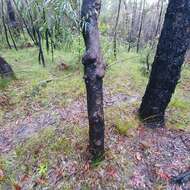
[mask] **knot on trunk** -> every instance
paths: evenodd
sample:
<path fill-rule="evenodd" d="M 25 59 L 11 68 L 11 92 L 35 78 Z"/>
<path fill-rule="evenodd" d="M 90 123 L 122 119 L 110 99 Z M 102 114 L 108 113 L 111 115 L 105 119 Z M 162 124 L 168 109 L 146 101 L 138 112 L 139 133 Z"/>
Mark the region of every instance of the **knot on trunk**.
<path fill-rule="evenodd" d="M 101 115 L 97 110 L 91 117 L 90 115 L 90 120 L 94 122 L 92 123 L 98 123 L 103 120 L 103 119 Z"/>
<path fill-rule="evenodd" d="M 105 74 L 106 63 L 105 65 L 105 63 L 101 61 L 98 65 L 97 63 L 96 72 L 97 79 L 98 78 L 103 78 Z"/>
<path fill-rule="evenodd" d="M 82 59 L 82 61 L 83 65 L 92 64 L 97 62 L 98 57 L 96 53 L 90 50 L 87 50 L 84 55 Z"/>

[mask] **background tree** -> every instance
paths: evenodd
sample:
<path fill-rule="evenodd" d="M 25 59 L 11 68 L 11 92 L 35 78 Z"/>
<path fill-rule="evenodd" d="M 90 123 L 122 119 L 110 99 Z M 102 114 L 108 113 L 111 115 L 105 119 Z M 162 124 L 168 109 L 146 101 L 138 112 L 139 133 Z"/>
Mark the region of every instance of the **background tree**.
<path fill-rule="evenodd" d="M 141 37 L 142 29 L 144 21 L 145 13 L 145 6 L 146 0 L 143 0 L 143 3 L 141 0 L 142 4 L 142 11 L 140 21 L 140 26 L 137 38 L 137 54 L 139 51 L 140 41 Z"/>
<path fill-rule="evenodd" d="M 159 42 L 151 73 L 149 82 L 144 96 L 140 108 L 140 116 L 146 123 L 155 124 L 152 126 L 163 126 L 165 110 L 168 105 L 173 94 L 180 76 L 181 67 L 184 61 L 186 51 L 187 51 L 190 41 L 190 0 L 180 0 L 182 1 L 174 0 L 170 0 L 169 3 L 165 19 L 163 28 Z"/>
<path fill-rule="evenodd" d="M 16 21 L 14 7 L 13 9 L 12 1 L 11 0 L 7 0 L 7 10 L 10 23 L 13 27 L 16 25 Z"/>
<path fill-rule="evenodd" d="M 119 19 L 121 7 L 121 0 L 119 0 L 118 9 L 117 13 L 115 26 L 114 31 L 114 46 L 113 47 L 114 51 L 114 55 L 115 59 L 117 56 L 117 32 Z"/>

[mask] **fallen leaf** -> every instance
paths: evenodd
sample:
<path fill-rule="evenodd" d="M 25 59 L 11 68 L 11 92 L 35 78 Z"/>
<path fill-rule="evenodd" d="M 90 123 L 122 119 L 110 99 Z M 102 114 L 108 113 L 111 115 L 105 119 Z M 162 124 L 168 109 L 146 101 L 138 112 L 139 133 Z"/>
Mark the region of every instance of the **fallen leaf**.
<path fill-rule="evenodd" d="M 21 186 L 15 183 L 13 186 L 15 190 L 21 190 Z"/>
<path fill-rule="evenodd" d="M 162 179 L 167 181 L 171 179 L 171 177 L 166 173 L 164 173 L 162 169 L 159 169 L 157 173 L 158 176 Z"/>
<path fill-rule="evenodd" d="M 117 171 L 114 167 L 110 166 L 109 165 L 106 169 L 107 176 L 108 175 L 111 177 L 116 177 L 117 173 Z"/>
<path fill-rule="evenodd" d="M 138 151 L 135 155 L 135 158 L 139 161 L 143 160 L 142 159 L 141 155 Z"/>
<path fill-rule="evenodd" d="M 0 181 L 2 181 L 3 180 L 5 176 L 3 170 L 0 169 Z"/>
<path fill-rule="evenodd" d="M 27 175 L 25 175 L 21 177 L 21 182 L 27 181 L 29 178 L 29 176 Z"/>
<path fill-rule="evenodd" d="M 36 181 L 36 183 L 42 185 L 46 184 L 46 181 L 44 179 L 38 178 Z"/>

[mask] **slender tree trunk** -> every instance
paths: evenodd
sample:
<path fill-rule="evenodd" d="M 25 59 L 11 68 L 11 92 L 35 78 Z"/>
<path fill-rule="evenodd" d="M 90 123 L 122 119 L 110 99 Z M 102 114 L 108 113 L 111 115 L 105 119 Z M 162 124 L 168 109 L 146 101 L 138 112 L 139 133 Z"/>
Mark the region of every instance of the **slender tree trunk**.
<path fill-rule="evenodd" d="M 37 39 L 34 38 L 32 32 L 31 31 L 29 26 L 28 28 L 28 25 L 26 21 L 23 17 L 21 13 L 20 12 L 20 11 L 17 6 L 17 4 L 15 0 L 13 0 L 13 2 L 16 8 L 16 10 L 19 15 L 19 16 L 23 23 L 25 28 L 26 28 L 26 30 L 31 39 L 34 43 L 36 46 L 37 44 Z"/>
<path fill-rule="evenodd" d="M 129 17 L 128 4 L 127 5 L 128 2 L 127 1 L 123 1 L 124 6 L 125 10 L 125 16 L 124 25 L 124 29 L 126 32 L 126 37 L 128 35 L 129 31 L 129 25 L 128 27 L 129 23 Z"/>
<path fill-rule="evenodd" d="M 8 32 L 7 27 L 5 21 L 4 8 L 4 4 L 3 0 L 1 0 L 1 10 L 2 14 L 1 12 L 2 16 L 2 21 L 5 34 L 5 38 L 8 45 L 10 49 L 12 48 L 10 42 L 9 43 Z"/>
<path fill-rule="evenodd" d="M 13 45 L 16 51 L 18 50 L 17 47 L 17 46 L 12 33 L 10 27 L 8 25 L 8 29 L 10 36 L 10 37 L 13 43 Z"/>
<path fill-rule="evenodd" d="M 161 6 L 159 15 L 158 22 L 156 28 L 155 35 L 154 33 L 154 38 L 156 38 L 160 30 L 162 17 L 163 11 L 164 0 L 161 0 Z"/>
<path fill-rule="evenodd" d="M 150 126 L 156 127 L 163 126 L 164 120 L 165 110 L 169 103 L 173 93 L 174 93 L 177 83 L 180 77 L 181 67 L 184 61 L 185 54 L 188 48 L 190 41 L 190 0 L 170 0 L 165 18 L 164 24 L 160 39 L 158 45 L 157 50 L 152 69 L 148 85 L 139 110 L 140 116 L 144 121 L 146 123 L 150 124 Z"/>
<path fill-rule="evenodd" d="M 142 30 L 144 20 L 145 12 L 145 2 L 147 1 L 143 0 L 143 4 L 141 16 L 140 22 L 140 26 L 138 35 L 137 40 L 137 54 L 139 51 L 140 42 Z"/>
<path fill-rule="evenodd" d="M 146 68 L 148 73 L 150 72 L 151 64 L 149 61 L 150 56 L 152 52 L 155 48 L 157 43 L 157 37 L 160 33 L 161 24 L 163 12 L 164 6 L 164 0 L 161 0 L 161 7 L 159 11 L 158 23 L 157 21 L 157 23 L 155 32 L 153 32 L 153 36 L 151 41 L 150 44 L 150 49 L 147 53 L 146 58 Z M 159 8 L 160 2 L 159 0 L 157 8 Z"/>
<path fill-rule="evenodd" d="M 119 21 L 121 6 L 121 0 L 119 0 L 119 2 L 117 14 L 115 26 L 114 31 L 114 39 L 113 43 L 114 45 L 113 46 L 114 52 L 114 56 L 116 59 L 117 55 L 117 30 Z"/>
<path fill-rule="evenodd" d="M 38 41 L 39 54 L 38 58 L 39 60 L 39 64 L 41 64 L 42 62 L 42 64 L 45 68 L 45 61 L 43 52 L 42 43 L 42 38 L 41 33 L 38 28 L 37 30 L 36 33 L 37 31 Z"/>
<path fill-rule="evenodd" d="M 137 2 L 138 1 L 134 0 L 133 5 L 133 11 L 132 15 L 131 28 L 129 34 L 129 43 L 128 52 L 130 52 L 131 48 L 131 44 L 133 41 L 134 33 L 134 29 L 136 16 Z"/>
<path fill-rule="evenodd" d="M 7 7 L 8 15 L 10 22 L 11 26 L 15 27 L 16 25 L 16 21 L 14 8 L 13 8 L 11 0 L 7 0 Z"/>
<path fill-rule="evenodd" d="M 82 26 L 83 37 L 85 42 L 86 50 L 82 60 L 84 67 L 84 77 L 86 85 L 87 95 L 88 118 L 89 120 L 89 142 L 90 152 L 94 158 L 92 159 L 102 158 L 104 154 L 104 124 L 103 101 L 103 80 L 105 69 L 105 65 L 101 53 L 99 33 L 98 24 L 98 18 L 100 13 L 101 5 L 101 0 L 83 0 L 81 15 L 82 21 L 83 21 Z"/>

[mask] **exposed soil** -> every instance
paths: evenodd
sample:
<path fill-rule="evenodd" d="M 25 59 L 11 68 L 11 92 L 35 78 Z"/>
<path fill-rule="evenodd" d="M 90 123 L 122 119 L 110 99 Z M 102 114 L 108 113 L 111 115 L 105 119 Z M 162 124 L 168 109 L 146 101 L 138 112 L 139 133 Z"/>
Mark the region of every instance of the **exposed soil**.
<path fill-rule="evenodd" d="M 48 185 L 38 189 L 60 189 L 68 183 L 72 185 L 73 189 L 82 189 L 87 182 L 91 189 L 111 189 L 144 190 L 159 190 L 163 189 L 172 190 L 190 190 L 190 183 L 184 184 L 180 186 L 170 183 L 171 178 L 178 175 L 182 172 L 190 170 L 190 134 L 186 132 L 178 130 L 160 129 L 148 129 L 141 126 L 132 130 L 128 136 L 122 136 L 117 133 L 113 124 L 106 129 L 106 158 L 101 168 L 94 169 L 89 165 L 89 161 L 86 158 L 86 148 L 84 147 L 78 149 L 76 144 L 78 155 L 72 158 L 60 157 L 54 167 L 49 170 L 46 182 Z M 87 126 L 87 116 L 85 102 L 85 97 L 77 100 L 65 108 L 53 107 L 48 110 L 40 112 L 24 119 L 11 122 L 0 128 L 0 153 L 5 155 L 15 148 L 16 145 L 22 143 L 35 134 L 46 128 L 52 128 L 59 129 L 60 123 L 77 123 L 81 127 Z M 123 94 L 112 95 L 106 90 L 104 104 L 107 107 L 119 104 L 124 101 L 130 105 L 140 99 L 139 96 L 130 96 Z M 36 189 L 36 183 L 32 178 L 23 181 L 21 186 L 23 190 L 32 188 Z M 65 174 L 60 176 L 60 172 Z M 7 190 L 9 187 L 4 186 Z"/>
<path fill-rule="evenodd" d="M 39 112 L 35 115 L 29 116 L 24 119 L 19 120 L 19 119 L 15 121 L 7 123 L 6 126 L 1 127 L 0 130 L 0 153 L 3 153 L 8 152 L 13 149 L 16 145 L 22 142 L 33 135 L 46 128 L 54 127 L 54 128 L 58 127 L 60 122 L 75 123 L 79 124 L 81 126 L 87 123 L 87 112 L 85 103 L 85 99 L 84 97 L 79 100 L 74 101 L 74 102 L 67 107 L 65 108 L 53 107 L 48 110 Z M 125 102 L 132 103 L 138 99 L 138 97 L 136 96 L 130 96 L 123 94 L 117 94 L 112 96 L 108 93 L 110 92 L 105 92 L 105 98 L 104 103 L 105 107 L 116 105 L 122 103 L 120 102 Z"/>

